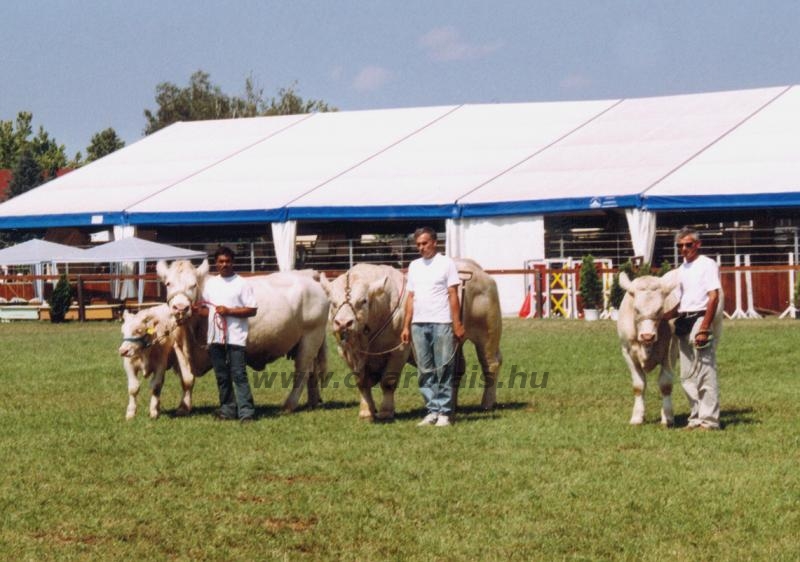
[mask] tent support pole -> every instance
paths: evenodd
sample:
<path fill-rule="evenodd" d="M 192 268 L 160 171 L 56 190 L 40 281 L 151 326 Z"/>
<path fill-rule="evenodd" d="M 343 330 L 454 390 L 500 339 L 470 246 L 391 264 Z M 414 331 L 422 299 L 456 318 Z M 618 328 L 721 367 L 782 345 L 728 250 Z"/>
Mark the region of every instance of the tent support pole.
<path fill-rule="evenodd" d="M 83 297 L 83 280 L 80 274 L 77 278 L 77 290 L 78 312 L 78 318 L 79 322 L 85 322 L 85 309 Z"/>

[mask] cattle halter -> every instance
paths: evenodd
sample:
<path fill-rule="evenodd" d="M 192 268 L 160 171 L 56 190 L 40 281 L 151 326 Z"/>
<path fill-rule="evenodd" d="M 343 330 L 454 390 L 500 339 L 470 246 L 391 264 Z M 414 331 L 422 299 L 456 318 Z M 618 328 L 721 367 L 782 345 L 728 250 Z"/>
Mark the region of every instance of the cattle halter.
<path fill-rule="evenodd" d="M 406 292 L 406 279 L 403 275 L 403 284 L 396 304 L 387 318 L 378 330 L 373 333 L 367 342 L 367 348 L 374 342 L 377 337 L 381 335 L 391 322 L 402 303 Z M 333 315 L 335 317 L 341 309 L 348 305 L 351 310 L 355 318 L 357 313 L 355 308 L 351 301 L 350 271 L 345 273 L 345 299 L 336 309 Z M 404 344 L 402 342 L 391 348 L 378 352 L 374 352 L 358 349 L 353 350 L 360 354 L 370 356 L 380 356 L 402 348 Z M 368 335 L 371 331 L 369 326 L 365 326 L 363 331 L 364 335 Z M 337 337 L 342 343 L 346 343 L 347 337 Z"/>

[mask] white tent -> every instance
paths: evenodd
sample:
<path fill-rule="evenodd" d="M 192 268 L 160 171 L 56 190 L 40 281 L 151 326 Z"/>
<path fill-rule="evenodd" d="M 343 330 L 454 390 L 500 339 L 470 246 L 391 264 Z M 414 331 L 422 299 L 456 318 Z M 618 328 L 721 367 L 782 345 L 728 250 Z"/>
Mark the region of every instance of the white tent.
<path fill-rule="evenodd" d="M 54 226 L 119 226 L 270 223 L 281 270 L 291 268 L 297 221 L 390 220 L 446 220 L 450 254 L 474 257 L 489 269 L 520 268 L 526 259 L 544 257 L 544 214 L 624 209 L 629 225 L 635 254 L 650 257 L 658 210 L 793 207 L 800 205 L 800 89 L 794 86 L 637 99 L 541 103 L 469 105 L 329 113 L 174 124 L 132 145 L 0 205 L 0 228 L 38 228 Z M 521 302 L 522 283 L 515 282 L 502 307 L 508 313 Z"/>
<path fill-rule="evenodd" d="M 207 253 L 154 242 L 134 237 L 116 240 L 85 250 L 71 262 L 96 263 L 169 260 L 207 258 Z"/>
<path fill-rule="evenodd" d="M 0 250 L 0 265 L 32 265 L 46 263 L 69 263 L 81 258 L 85 251 L 76 247 L 55 243 L 39 239 L 32 239 Z"/>
<path fill-rule="evenodd" d="M 33 266 L 34 275 L 41 276 L 44 272 L 44 266 L 50 264 L 52 273 L 56 271 L 56 264 L 73 262 L 81 257 L 84 253 L 83 249 L 38 239 L 32 239 L 0 250 L 0 265 L 6 266 L 11 265 L 29 265 Z M 44 294 L 44 284 L 42 279 L 34 281 L 34 293 L 36 298 L 42 299 Z"/>
<path fill-rule="evenodd" d="M 81 255 L 71 262 L 94 263 L 113 263 L 118 274 L 129 274 L 133 272 L 132 262 L 138 263 L 139 274 L 144 275 L 147 261 L 186 259 L 203 259 L 207 257 L 206 253 L 154 242 L 134 237 L 128 237 L 109 242 L 83 251 Z M 112 294 L 119 298 L 125 298 L 134 294 L 132 281 L 121 284 L 117 282 L 112 282 Z M 142 303 L 144 292 L 144 280 L 140 278 L 138 284 L 138 301 Z"/>

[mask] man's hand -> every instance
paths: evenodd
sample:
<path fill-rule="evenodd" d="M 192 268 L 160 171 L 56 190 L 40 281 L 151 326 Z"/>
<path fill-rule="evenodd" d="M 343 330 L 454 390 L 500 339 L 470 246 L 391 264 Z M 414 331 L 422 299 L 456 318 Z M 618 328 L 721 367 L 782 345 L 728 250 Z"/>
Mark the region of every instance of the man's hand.
<path fill-rule="evenodd" d="M 404 327 L 401 333 L 401 342 L 404 344 L 408 344 L 410 341 L 410 332 L 409 328 L 405 327 Z"/>

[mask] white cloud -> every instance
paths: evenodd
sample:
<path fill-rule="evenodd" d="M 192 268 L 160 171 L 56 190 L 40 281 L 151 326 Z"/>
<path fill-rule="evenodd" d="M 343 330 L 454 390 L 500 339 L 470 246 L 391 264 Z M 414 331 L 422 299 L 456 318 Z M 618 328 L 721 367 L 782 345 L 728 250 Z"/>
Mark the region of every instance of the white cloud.
<path fill-rule="evenodd" d="M 360 91 L 374 91 L 379 89 L 389 82 L 392 78 L 392 73 L 388 70 L 379 66 L 366 66 L 357 74 L 353 82 L 353 89 Z"/>
<path fill-rule="evenodd" d="M 460 34 L 452 25 L 433 29 L 419 39 L 418 45 L 425 50 L 430 58 L 435 61 L 445 62 L 480 58 L 499 50 L 503 45 L 502 41 L 497 41 L 481 44 L 471 44 L 462 39 Z"/>

